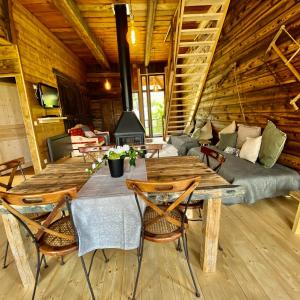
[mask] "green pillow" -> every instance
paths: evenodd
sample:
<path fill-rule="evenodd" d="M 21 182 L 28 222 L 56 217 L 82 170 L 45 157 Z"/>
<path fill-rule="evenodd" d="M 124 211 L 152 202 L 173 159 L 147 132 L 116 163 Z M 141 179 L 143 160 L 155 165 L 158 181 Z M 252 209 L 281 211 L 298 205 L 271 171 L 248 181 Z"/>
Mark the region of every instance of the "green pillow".
<path fill-rule="evenodd" d="M 197 140 L 198 139 L 199 139 L 201 132 L 201 128 L 195 128 L 195 129 L 191 136 L 192 138 Z"/>
<path fill-rule="evenodd" d="M 269 121 L 268 121 L 267 125 L 264 130 L 262 136 L 262 141 L 260 150 L 259 155 L 259 161 L 264 167 L 268 168 L 272 168 L 278 159 L 284 147 L 285 142 L 287 138 L 287 135 L 276 127 L 273 122 Z"/>
<path fill-rule="evenodd" d="M 220 135 L 220 139 L 218 144 L 216 145 L 219 150 L 223 151 L 227 148 L 225 147 L 230 147 L 234 148 L 236 147 L 237 139 L 237 132 L 233 132 L 235 133 L 222 134 L 222 132 Z"/>

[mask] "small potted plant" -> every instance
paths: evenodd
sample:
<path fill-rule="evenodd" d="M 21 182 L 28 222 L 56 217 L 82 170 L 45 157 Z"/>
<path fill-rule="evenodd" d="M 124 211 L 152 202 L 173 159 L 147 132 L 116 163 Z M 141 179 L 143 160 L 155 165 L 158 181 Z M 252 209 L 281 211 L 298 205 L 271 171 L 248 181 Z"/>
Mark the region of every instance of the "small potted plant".
<path fill-rule="evenodd" d="M 128 145 L 123 145 L 125 146 L 119 146 L 111 148 L 107 151 L 103 157 L 104 158 L 99 158 L 97 161 L 92 164 L 91 168 L 85 170 L 90 174 L 92 174 L 96 171 L 102 167 L 104 161 L 106 165 L 107 160 L 109 162 L 108 163 L 110 171 L 112 177 L 120 177 L 123 175 L 124 171 L 124 161 L 125 157 L 129 157 L 129 165 L 135 167 L 136 165 L 136 160 L 139 155 L 143 156 L 144 152 L 145 151 L 140 151 L 134 149 Z"/>
<path fill-rule="evenodd" d="M 108 163 L 110 171 L 112 177 L 120 177 L 123 175 L 124 171 L 124 158 L 129 155 L 128 154 L 130 148 L 127 144 L 123 146 L 118 146 L 114 148 L 110 148 L 103 157 L 103 159 L 108 161 Z"/>

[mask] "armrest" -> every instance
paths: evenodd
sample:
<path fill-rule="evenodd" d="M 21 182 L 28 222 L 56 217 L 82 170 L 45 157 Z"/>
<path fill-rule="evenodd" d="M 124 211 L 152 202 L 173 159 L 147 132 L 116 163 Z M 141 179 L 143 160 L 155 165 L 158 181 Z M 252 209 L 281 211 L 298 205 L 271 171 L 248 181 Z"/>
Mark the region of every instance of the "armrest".
<path fill-rule="evenodd" d="M 0 162 L 0 167 L 2 166 L 5 168 L 0 168 L 1 173 L 3 171 L 5 171 L 11 169 L 25 163 L 24 157 L 20 157 L 20 158 L 15 159 L 1 163 Z"/>

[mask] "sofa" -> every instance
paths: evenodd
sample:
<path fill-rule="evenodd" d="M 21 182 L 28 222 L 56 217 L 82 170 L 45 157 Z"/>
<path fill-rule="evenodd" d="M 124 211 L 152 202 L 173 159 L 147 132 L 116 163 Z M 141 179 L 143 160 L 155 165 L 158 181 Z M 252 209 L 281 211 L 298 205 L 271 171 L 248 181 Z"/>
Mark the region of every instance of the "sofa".
<path fill-rule="evenodd" d="M 226 153 L 213 146 L 208 146 L 225 156 L 226 160 L 221 167 L 218 174 L 234 185 L 239 185 L 245 187 L 246 192 L 242 199 L 238 198 L 231 198 L 226 200 L 225 204 L 248 203 L 253 203 L 258 200 L 268 198 L 270 198 L 287 195 L 291 190 L 300 190 L 300 176 L 298 172 L 287 167 L 277 163 L 271 168 L 266 168 L 257 162 L 255 164 L 249 161 L 231 154 Z M 198 156 L 200 160 L 205 161 L 200 147 L 194 147 L 188 151 L 187 155 L 194 156 Z M 212 168 L 218 163 L 210 158 L 209 163 Z"/>
<path fill-rule="evenodd" d="M 85 146 L 88 144 L 94 143 L 96 144 L 100 143 L 104 143 L 104 145 L 109 145 L 110 143 L 110 137 L 109 132 L 101 132 L 93 129 L 93 128 L 86 125 L 79 124 L 74 127 L 68 130 L 68 133 L 71 139 L 72 149 L 71 153 L 72 157 L 81 156 L 82 156 L 78 149 L 81 146 Z"/>

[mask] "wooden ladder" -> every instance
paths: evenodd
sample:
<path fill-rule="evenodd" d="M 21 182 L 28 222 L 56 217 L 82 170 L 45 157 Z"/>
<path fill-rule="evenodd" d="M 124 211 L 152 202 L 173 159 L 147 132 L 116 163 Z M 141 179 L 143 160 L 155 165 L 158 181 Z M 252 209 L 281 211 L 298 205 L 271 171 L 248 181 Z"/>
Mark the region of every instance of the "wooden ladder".
<path fill-rule="evenodd" d="M 164 136 L 178 132 L 182 132 L 186 124 L 193 120 L 197 111 L 200 102 L 201 96 L 217 44 L 229 6 L 230 0 L 181 0 L 176 10 L 169 29 L 170 43 L 170 49 L 167 73 L 165 116 Z"/>

